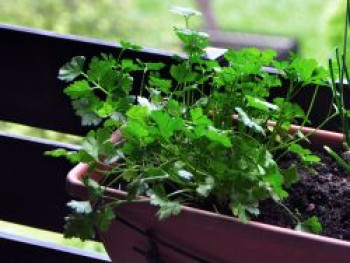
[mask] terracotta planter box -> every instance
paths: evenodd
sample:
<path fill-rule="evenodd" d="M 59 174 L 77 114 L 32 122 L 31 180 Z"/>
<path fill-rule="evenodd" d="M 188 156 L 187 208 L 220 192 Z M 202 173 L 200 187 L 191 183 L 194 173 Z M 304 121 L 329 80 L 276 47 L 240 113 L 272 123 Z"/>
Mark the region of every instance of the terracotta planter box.
<path fill-rule="evenodd" d="M 177 262 L 181 263 L 200 262 L 208 262 L 217 263 L 221 262 L 254 263 L 260 262 L 269 263 L 291 263 L 308 262 L 327 263 L 331 262 L 338 263 L 345 263 L 350 262 L 350 242 L 315 235 L 255 222 L 244 224 L 234 218 L 184 206 L 179 216 L 175 216 L 160 223 L 155 215 L 156 209 L 147 203 L 132 203 L 118 208 L 118 217 L 112 224 L 108 232 L 99 234 L 113 262 L 130 262 L 134 263 L 155 262 Z M 79 164 L 69 172 L 67 182 L 68 192 L 76 198 L 83 199 L 87 198 L 87 192 L 81 180 L 86 173 L 88 168 L 86 164 Z M 317 147 L 326 144 L 335 147 L 340 145 L 343 140 L 343 135 L 326 131 L 317 131 L 311 139 Z M 118 198 L 124 198 L 127 194 L 122 190 L 107 189 L 109 195 Z M 304 129 L 304 133 L 310 132 L 310 129 Z"/>

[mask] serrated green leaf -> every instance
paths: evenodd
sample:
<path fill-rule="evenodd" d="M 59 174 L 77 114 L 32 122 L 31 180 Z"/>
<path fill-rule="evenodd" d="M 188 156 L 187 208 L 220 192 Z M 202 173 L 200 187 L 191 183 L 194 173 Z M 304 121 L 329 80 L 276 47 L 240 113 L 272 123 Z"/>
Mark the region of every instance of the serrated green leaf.
<path fill-rule="evenodd" d="M 155 178 L 158 177 L 162 177 L 167 174 L 166 173 L 162 168 L 158 167 L 151 166 L 146 168 L 145 168 L 144 172 L 147 177 L 152 177 L 150 178 L 155 177 Z"/>
<path fill-rule="evenodd" d="M 168 93 L 170 91 L 172 84 L 171 80 L 163 79 L 162 79 L 154 75 L 150 77 L 149 82 L 150 85 L 155 87 L 161 91 L 165 93 Z"/>
<path fill-rule="evenodd" d="M 74 164 L 79 162 L 83 162 L 87 160 L 86 159 L 80 151 L 68 151 L 65 149 L 59 148 L 61 149 L 56 149 L 51 151 L 47 151 L 46 150 L 45 155 L 53 157 L 64 157 L 72 163 Z"/>
<path fill-rule="evenodd" d="M 112 207 L 108 206 L 106 206 L 96 212 L 95 218 L 95 222 L 98 227 L 101 231 L 107 231 L 115 218 L 116 217 Z"/>
<path fill-rule="evenodd" d="M 234 203 L 236 204 L 232 204 L 231 207 L 232 213 L 240 219 L 243 223 L 247 223 L 249 219 L 248 215 L 247 215 L 245 207 L 240 203 Z"/>
<path fill-rule="evenodd" d="M 284 115 L 290 118 L 292 120 L 299 118 L 301 119 L 305 118 L 305 113 L 301 107 L 298 104 L 289 102 L 287 100 L 286 102 L 284 98 L 277 98 L 273 99 L 274 104 L 276 104 L 281 110 L 283 107 Z M 277 112 L 276 118 L 279 119 L 278 114 Z"/>
<path fill-rule="evenodd" d="M 92 94 L 88 81 L 84 80 L 79 80 L 81 81 L 76 81 L 67 87 L 64 91 L 64 93 L 70 97 L 72 99 L 78 99 L 82 97 L 90 97 Z"/>
<path fill-rule="evenodd" d="M 205 54 L 204 49 L 209 46 L 209 36 L 207 33 L 194 30 L 186 28 L 185 29 L 181 28 L 174 28 L 174 30 L 177 36 L 183 44 L 184 46 L 184 50 L 188 53 L 199 56 Z"/>
<path fill-rule="evenodd" d="M 299 223 L 295 228 L 295 229 L 299 231 L 312 233 L 319 234 L 322 232 L 322 226 L 317 216 L 313 216 L 304 221 Z"/>
<path fill-rule="evenodd" d="M 202 183 L 198 185 L 197 189 L 196 187 L 196 192 L 200 195 L 204 197 L 208 197 L 211 192 L 213 189 L 215 185 L 215 181 L 213 177 L 209 176 L 207 178 L 206 176 L 205 182 Z"/>
<path fill-rule="evenodd" d="M 186 82 L 191 82 L 195 80 L 197 76 L 198 75 L 193 72 L 189 71 L 186 64 L 184 63 L 177 65 L 172 65 L 170 69 L 170 75 L 180 84 L 182 84 Z"/>
<path fill-rule="evenodd" d="M 99 144 L 95 136 L 95 132 L 93 131 L 92 131 L 88 133 L 87 137 L 84 138 L 82 145 L 83 149 L 96 161 L 100 160 L 99 159 Z"/>
<path fill-rule="evenodd" d="M 75 56 L 77 57 L 73 57 L 71 61 L 64 65 L 59 71 L 58 79 L 68 82 L 72 81 L 78 77 L 83 71 L 84 64 L 85 60 L 85 57 L 81 56 Z"/>
<path fill-rule="evenodd" d="M 169 140 L 173 135 L 175 131 L 180 130 L 183 128 L 183 123 L 181 118 L 179 118 L 171 117 L 167 112 L 163 111 L 155 111 L 151 112 L 150 117 L 154 120 L 157 125 L 159 133 L 161 134 L 164 139 Z"/>
<path fill-rule="evenodd" d="M 173 99 L 170 99 L 167 104 L 167 109 L 170 116 L 175 117 L 180 117 L 182 115 L 183 109 L 179 102 Z"/>
<path fill-rule="evenodd" d="M 204 126 L 206 127 L 212 125 L 212 121 L 205 115 L 203 115 L 203 111 L 202 108 L 198 107 L 197 108 L 191 109 L 190 112 L 191 117 L 193 122 L 195 125 Z"/>
<path fill-rule="evenodd" d="M 203 134 L 203 135 L 211 141 L 216 143 L 220 144 L 225 147 L 228 148 L 232 147 L 232 143 L 230 139 L 227 135 L 228 134 L 222 133 L 217 132 L 219 131 L 213 130 L 205 130 Z M 196 132 L 198 132 L 197 130 Z"/>
<path fill-rule="evenodd" d="M 91 199 L 93 203 L 97 199 L 102 198 L 104 191 L 104 187 L 100 186 L 98 182 L 86 176 L 87 177 L 83 177 L 83 182 L 84 184 L 88 189 L 90 197 L 90 201 Z"/>
<path fill-rule="evenodd" d="M 263 178 L 272 186 L 273 192 L 271 197 L 277 201 L 278 201 L 288 196 L 288 194 L 283 188 L 283 184 L 284 180 L 283 176 L 279 173 L 277 169 L 273 172 L 267 172 L 266 176 Z"/>
<path fill-rule="evenodd" d="M 262 110 L 266 112 L 269 112 L 270 110 L 274 111 L 280 108 L 276 105 L 270 103 L 266 101 L 264 101 L 258 98 L 248 95 L 246 95 L 247 101 L 247 106 L 257 109 Z"/>
<path fill-rule="evenodd" d="M 90 202 L 88 201 L 77 201 L 73 200 L 69 202 L 68 201 L 67 206 L 70 208 L 76 213 L 81 214 L 90 214 L 92 212 L 92 208 Z"/>
<path fill-rule="evenodd" d="M 130 200 L 128 201 L 133 200 L 138 196 L 146 194 L 149 189 L 149 185 L 148 184 L 145 180 L 141 179 L 133 179 L 127 186 L 128 194 L 127 199 Z"/>
<path fill-rule="evenodd" d="M 159 206 L 159 209 L 157 213 L 159 221 L 160 220 L 164 220 L 170 217 L 170 216 L 177 215 L 181 212 L 181 206 L 179 202 L 175 201 L 171 201 L 167 199 L 161 197 L 155 194 L 152 194 L 150 197 L 150 204 L 154 205 L 155 206 Z"/>
<path fill-rule="evenodd" d="M 69 215 L 66 219 L 66 223 L 64 227 L 65 231 L 64 232 L 64 237 L 66 238 L 70 238 L 77 237 L 81 239 L 83 241 L 90 239 L 94 239 L 95 235 L 95 231 L 93 223 L 90 217 L 78 214 L 79 215 Z"/>
<path fill-rule="evenodd" d="M 296 154 L 301 158 L 302 162 L 308 164 L 312 163 L 316 163 L 320 161 L 321 160 L 320 157 L 317 156 L 313 154 L 312 153 L 309 149 L 305 148 L 300 145 L 296 143 L 292 143 L 289 147 L 289 151 Z"/>
<path fill-rule="evenodd" d="M 292 166 L 286 169 L 282 170 L 281 171 L 283 175 L 284 179 L 284 185 L 287 187 L 291 187 L 291 185 L 300 181 L 300 176 L 298 172 L 297 167 L 294 165 L 292 165 Z"/>
<path fill-rule="evenodd" d="M 153 63 L 147 62 L 149 63 L 144 63 L 146 70 L 155 71 L 157 71 L 162 69 L 166 66 L 165 65 L 164 63 Z"/>
<path fill-rule="evenodd" d="M 73 107 L 75 110 L 77 115 L 81 117 L 81 121 L 83 126 L 90 126 L 92 125 L 96 126 L 101 123 L 102 119 L 95 113 L 93 109 L 95 105 L 98 105 L 98 99 L 93 97 L 88 97 L 90 98 L 83 98 L 76 100 L 75 99 L 72 103 Z"/>
<path fill-rule="evenodd" d="M 139 122 L 144 125 L 146 125 L 148 113 L 148 110 L 146 106 L 137 105 L 133 105 L 127 112 L 126 115 L 132 120 L 138 121 Z"/>
<path fill-rule="evenodd" d="M 57 157 L 66 157 L 70 152 L 65 149 L 61 148 L 53 150 L 49 151 L 46 151 L 45 154 L 46 156 Z"/>
<path fill-rule="evenodd" d="M 119 80 L 119 75 L 114 69 L 116 65 L 116 60 L 112 57 L 106 57 L 103 59 L 101 59 L 97 57 L 93 57 L 89 65 L 89 69 L 87 73 L 89 80 L 97 83 L 106 90 L 111 91 L 115 90 L 117 87 L 117 83 Z"/>
<path fill-rule="evenodd" d="M 123 59 L 121 62 L 122 69 L 128 71 L 128 72 L 131 71 L 135 71 L 142 70 L 142 67 L 139 65 L 134 63 L 134 61 L 130 59 Z"/>
<path fill-rule="evenodd" d="M 245 111 L 241 108 L 240 107 L 236 107 L 235 110 L 237 111 L 238 115 L 238 120 L 244 124 L 247 127 L 258 133 L 265 135 L 265 130 L 258 124 L 251 119 L 249 117 Z"/>
<path fill-rule="evenodd" d="M 95 112 L 98 116 L 102 118 L 106 118 L 108 117 L 115 112 L 115 110 L 112 104 L 106 101 L 107 102 L 103 102 L 101 105 Z"/>
<path fill-rule="evenodd" d="M 133 120 L 129 121 L 128 121 L 126 126 L 124 130 L 123 131 L 123 136 L 127 137 L 127 138 L 131 137 L 132 138 L 141 139 L 146 137 L 149 136 L 149 131 L 145 126 L 141 124 L 137 121 Z"/>
<path fill-rule="evenodd" d="M 122 40 L 121 42 L 120 40 L 120 44 L 123 49 L 129 49 L 137 51 L 142 50 L 142 46 L 140 46 L 130 42 Z"/>
<path fill-rule="evenodd" d="M 121 175 L 124 180 L 128 182 L 129 182 L 135 178 L 137 178 L 135 177 L 139 174 L 133 169 L 127 169 L 123 170 L 123 171 Z"/>

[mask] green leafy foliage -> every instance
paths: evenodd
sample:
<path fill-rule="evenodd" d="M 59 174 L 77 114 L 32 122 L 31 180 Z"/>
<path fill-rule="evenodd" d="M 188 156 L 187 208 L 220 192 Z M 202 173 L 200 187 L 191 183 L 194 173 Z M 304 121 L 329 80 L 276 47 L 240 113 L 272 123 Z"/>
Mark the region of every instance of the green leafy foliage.
<path fill-rule="evenodd" d="M 150 86 L 152 86 L 156 88 L 165 93 L 171 92 L 170 91 L 172 84 L 171 80 L 163 79 L 154 75 L 153 74 L 150 78 L 149 82 Z"/>
<path fill-rule="evenodd" d="M 177 65 L 173 65 L 170 70 L 170 73 L 173 78 L 178 82 L 176 83 L 182 84 L 188 82 L 194 81 L 197 75 L 197 74 L 193 72 L 189 73 L 188 70 L 187 65 L 184 63 Z"/>
<path fill-rule="evenodd" d="M 157 127 L 157 131 L 164 139 L 168 140 L 173 136 L 175 131 L 180 130 L 183 128 L 183 124 L 182 119 L 178 118 L 172 117 L 166 112 L 159 111 L 156 111 L 152 112 L 150 117 L 156 123 Z"/>
<path fill-rule="evenodd" d="M 80 76 L 83 71 L 84 64 L 85 60 L 85 57 L 81 56 L 76 56 L 78 57 L 73 57 L 72 60 L 62 67 L 59 71 L 58 79 L 68 82 L 72 81 L 78 77 L 79 76 Z"/>
<path fill-rule="evenodd" d="M 130 49 L 135 50 L 137 51 L 142 49 L 142 47 L 133 43 L 132 43 L 128 41 L 122 41 L 124 40 L 120 41 L 120 44 L 123 49 Z"/>
<path fill-rule="evenodd" d="M 84 241 L 89 239 L 93 239 L 95 236 L 95 231 L 93 222 L 90 215 L 75 214 L 71 214 L 70 216 L 66 218 L 66 223 L 64 227 L 64 237 L 66 238 L 70 238 L 77 237 Z"/>
<path fill-rule="evenodd" d="M 85 80 L 80 80 L 82 81 L 77 81 L 67 87 L 64 92 L 67 95 L 72 99 L 78 99 L 84 97 L 88 97 L 90 96 L 92 91 L 91 90 L 89 83 Z"/>
<path fill-rule="evenodd" d="M 157 213 L 159 220 L 163 220 L 169 218 L 170 216 L 177 215 L 180 213 L 181 209 L 180 203 L 175 201 L 169 201 L 168 199 L 162 198 L 159 196 L 155 194 L 153 194 L 152 196 L 151 194 L 150 204 L 160 207 Z"/>
<path fill-rule="evenodd" d="M 90 170 L 98 169 L 103 179 L 99 182 L 87 178 L 83 181 L 89 192 L 89 201 L 68 203 L 72 210 L 66 225 L 66 237 L 76 236 L 85 239 L 94 237 L 94 227 L 106 230 L 117 214 L 118 206 L 133 202 L 148 202 L 157 207 L 160 220 L 179 214 L 183 204 L 203 204 L 211 206 L 218 212 L 224 211 L 238 217 L 244 222 L 258 215 L 260 202 L 267 199 L 281 203 L 288 195 L 287 189 L 300 179 L 295 166 L 281 170 L 276 161 L 287 152 L 297 153 L 305 166 L 318 161 L 318 157 L 297 142 L 307 140 L 306 136 L 291 135 L 287 132 L 291 124 L 297 120 L 307 123 L 310 111 L 305 112 L 291 100 L 307 84 L 323 84 L 324 71 L 312 61 L 295 60 L 291 62 L 278 62 L 274 60 L 276 53 L 272 51 L 260 51 L 256 49 L 230 50 L 225 54 L 228 64 L 222 67 L 216 62 L 203 59 L 204 50 L 210 41 L 208 35 L 190 28 L 189 19 L 198 13 L 185 9 L 174 10 L 185 18 L 186 28 L 174 28 L 174 32 L 184 46 L 187 56 L 175 59 L 173 64 L 168 65 L 155 61 L 146 61 L 124 57 L 126 49 L 140 50 L 139 46 L 126 42 L 120 42 L 122 48 L 117 58 L 104 54 L 86 61 L 80 57 L 75 58 L 60 70 L 60 79 L 70 82 L 64 93 L 72 99 L 73 107 L 84 125 L 101 125 L 87 134 L 79 151 L 71 152 L 61 149 L 48 153 L 55 157 L 64 156 L 73 162 L 89 162 Z M 128 193 L 125 200 L 114 200 L 105 197 L 105 187 L 114 187 L 121 184 Z M 271 89 L 281 86 L 281 78 L 290 82 L 286 97 L 269 100 Z M 270 75 L 261 68 L 275 64 L 281 75 Z M 315 219 L 301 223 L 300 228 L 316 228 Z M 276 124 L 272 128 L 267 122 L 272 119 Z M 139 91 L 130 92 L 138 83 Z M 117 141 L 110 139 L 117 137 L 121 140 Z M 142 82 L 134 82 L 135 77 Z"/>
<path fill-rule="evenodd" d="M 82 161 L 87 161 L 89 158 L 81 151 L 69 151 L 65 149 L 60 148 L 51 151 L 47 151 L 46 150 L 45 155 L 53 157 L 63 157 L 67 158 L 70 162 L 74 164 L 79 162 Z"/>
<path fill-rule="evenodd" d="M 208 176 L 203 183 L 199 184 L 199 185 L 196 189 L 196 191 L 199 195 L 204 197 L 208 197 L 211 191 L 213 190 L 215 182 L 214 178 Z"/>
<path fill-rule="evenodd" d="M 299 231 L 312 233 L 319 234 L 322 232 L 322 226 L 317 216 L 313 216 L 298 224 L 297 225 L 295 229 Z"/>
<path fill-rule="evenodd" d="M 88 201 L 77 201 L 73 200 L 67 203 L 68 208 L 69 207 L 77 213 L 80 214 L 90 214 L 92 212 L 92 208 L 90 202 Z"/>
<path fill-rule="evenodd" d="M 295 165 L 293 165 L 288 168 L 283 170 L 282 171 L 282 172 L 284 179 L 284 184 L 286 188 L 291 187 L 291 185 L 300 181 L 300 176 Z"/>
<path fill-rule="evenodd" d="M 265 131 L 260 125 L 255 122 L 250 118 L 249 117 L 245 111 L 239 107 L 236 107 L 235 110 L 237 111 L 238 115 L 238 120 L 244 124 L 247 127 L 258 133 L 265 135 Z"/>
<path fill-rule="evenodd" d="M 320 157 L 314 154 L 312 154 L 311 150 L 308 149 L 301 146 L 301 145 L 294 143 L 292 143 L 289 148 L 290 151 L 298 155 L 301 159 L 303 163 L 307 163 L 308 164 L 312 163 L 316 163 L 320 161 Z"/>

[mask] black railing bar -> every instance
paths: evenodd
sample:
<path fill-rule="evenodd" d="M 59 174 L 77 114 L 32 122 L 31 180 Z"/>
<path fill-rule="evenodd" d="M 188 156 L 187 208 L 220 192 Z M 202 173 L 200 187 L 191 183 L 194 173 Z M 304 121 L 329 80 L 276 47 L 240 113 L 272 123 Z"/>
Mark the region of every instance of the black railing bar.
<path fill-rule="evenodd" d="M 145 231 L 117 215 L 116 220 L 118 221 L 131 229 L 132 229 L 138 233 L 152 240 L 153 240 L 160 245 L 162 245 L 177 252 L 178 253 L 183 255 L 196 261 L 200 263 L 212 263 L 212 262 L 201 258 L 201 257 L 195 255 L 182 249 L 163 240 L 153 235 L 149 235 L 149 231 Z"/>
<path fill-rule="evenodd" d="M 107 262 L 111 262 L 108 256 L 108 255 L 100 253 L 85 250 L 72 247 L 64 245 L 57 244 L 40 240 L 35 239 L 7 233 L 0 231 L 0 239 L 10 240 L 13 241 L 27 244 L 35 246 L 43 247 L 54 250 L 59 251 L 60 251 L 72 254 L 86 257 Z"/>
<path fill-rule="evenodd" d="M 81 149 L 81 146 L 75 144 L 60 142 L 53 140 L 46 139 L 24 135 L 15 134 L 6 132 L 0 131 L 0 137 L 5 137 L 18 140 L 32 142 L 40 144 L 48 145 L 53 146 L 59 148 L 65 148 L 71 150 L 77 150 Z"/>
<path fill-rule="evenodd" d="M 99 45 L 107 47 L 118 48 L 120 49 L 121 47 L 117 42 L 107 41 L 101 39 L 93 38 L 82 36 L 67 34 L 62 34 L 50 31 L 39 29 L 23 27 L 22 26 L 0 23 L 0 30 L 10 31 L 14 31 L 22 33 L 27 33 L 30 35 L 36 35 L 44 37 L 56 39 L 69 40 L 75 42 L 83 42 L 83 43 Z M 186 57 L 186 54 L 179 52 L 174 52 L 146 47 L 142 48 L 142 52 L 147 53 L 151 55 L 158 56 L 162 56 L 171 58 L 172 56 Z M 210 47 L 207 51 L 206 55 L 204 55 L 205 58 L 214 60 L 219 59 L 222 55 L 227 49 L 218 48 L 214 47 Z"/>
<path fill-rule="evenodd" d="M 40 29 L 31 28 L 8 24 L 4 23 L 0 23 L 0 30 L 9 31 L 16 31 L 22 33 L 27 33 L 30 35 L 36 35 L 49 38 L 57 39 L 68 40 L 76 42 L 83 42 L 83 43 L 99 45 L 107 47 L 117 48 L 121 48 L 117 42 L 108 41 L 100 39 L 92 38 L 88 37 L 69 34 L 62 34 L 51 31 Z M 152 55 L 159 56 L 164 56 L 171 57 L 178 54 L 174 52 L 167 51 L 150 48 L 147 47 L 142 49 L 143 52 L 148 53 Z"/>

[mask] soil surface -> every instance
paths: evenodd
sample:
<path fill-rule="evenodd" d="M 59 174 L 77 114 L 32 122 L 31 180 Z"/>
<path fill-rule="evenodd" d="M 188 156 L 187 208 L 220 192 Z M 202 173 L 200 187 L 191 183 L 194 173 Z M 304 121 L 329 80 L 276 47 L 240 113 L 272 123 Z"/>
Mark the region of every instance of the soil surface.
<path fill-rule="evenodd" d="M 322 164 L 317 164 L 308 169 L 304 168 L 299 168 L 299 173 L 302 179 L 288 190 L 290 196 L 283 202 L 290 210 L 299 214 L 301 218 L 305 219 L 314 215 L 318 216 L 323 228 L 322 235 L 350 241 L 350 175 L 345 172 L 329 157 L 322 153 L 318 153 L 322 160 Z M 260 204 L 261 215 L 254 221 L 257 221 L 289 228 L 294 228 L 295 224 L 285 208 L 270 200 L 266 200 Z M 283 159 L 280 164 L 281 168 L 287 168 L 293 163 L 299 163 L 298 158 L 290 154 Z"/>

